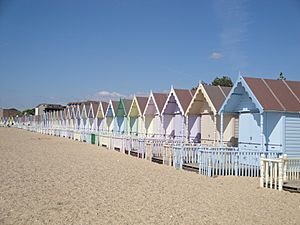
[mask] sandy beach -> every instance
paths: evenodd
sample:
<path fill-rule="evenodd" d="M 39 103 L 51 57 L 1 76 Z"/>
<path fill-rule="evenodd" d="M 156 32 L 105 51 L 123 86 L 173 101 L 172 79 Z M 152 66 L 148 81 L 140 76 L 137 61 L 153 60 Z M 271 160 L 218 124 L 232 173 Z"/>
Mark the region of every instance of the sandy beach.
<path fill-rule="evenodd" d="M 170 167 L 153 163 L 117 152 L 84 143 L 77 142 L 63 138 L 48 136 L 11 128 L 0 128 L 0 224 L 271 224 L 300 224 L 300 194 L 263 189 L 259 188 L 259 178 L 231 177 L 208 178 L 191 172 L 176 170 Z"/>

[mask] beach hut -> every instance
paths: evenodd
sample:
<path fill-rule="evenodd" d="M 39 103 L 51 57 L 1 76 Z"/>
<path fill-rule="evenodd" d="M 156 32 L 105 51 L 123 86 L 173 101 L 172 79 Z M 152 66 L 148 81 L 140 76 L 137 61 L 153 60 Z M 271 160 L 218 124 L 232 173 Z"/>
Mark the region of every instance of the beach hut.
<path fill-rule="evenodd" d="M 66 110 L 66 137 L 71 138 L 72 138 L 72 134 L 71 136 L 73 128 L 71 127 L 73 127 L 72 118 L 71 116 L 72 110 L 70 105 L 67 105 Z"/>
<path fill-rule="evenodd" d="M 81 135 L 79 134 L 81 134 L 80 130 L 81 118 L 81 113 L 83 105 L 80 103 L 74 105 L 74 140 L 76 140 L 80 141 Z"/>
<path fill-rule="evenodd" d="M 53 110 L 53 114 L 54 130 L 54 134 L 55 136 L 59 136 L 59 111 L 57 110 Z"/>
<path fill-rule="evenodd" d="M 92 125 L 92 129 L 95 135 L 95 144 L 100 145 L 101 145 L 100 140 L 100 136 L 103 131 L 106 128 L 104 127 L 105 121 L 105 114 L 107 110 L 108 106 L 108 103 L 106 102 L 100 101 L 97 108 L 95 109 L 94 113 L 94 117 L 95 117 Z"/>
<path fill-rule="evenodd" d="M 190 142 L 201 142 L 202 146 L 211 146 L 220 147 L 220 117 L 218 114 L 219 109 L 225 100 L 231 89 L 230 87 L 225 87 L 199 84 L 193 97 L 186 112 L 187 122 L 187 137 Z M 223 139 L 225 146 L 237 146 L 236 137 L 237 133 L 235 128 L 238 118 L 231 114 L 229 114 L 224 117 L 224 122 Z"/>
<path fill-rule="evenodd" d="M 194 90 L 182 89 L 174 89 L 172 86 L 167 99 L 167 100 L 162 111 L 163 127 L 166 138 L 182 142 L 186 141 L 186 119 L 185 114 L 188 107 L 192 99 L 195 92 Z"/>
<path fill-rule="evenodd" d="M 78 127 L 77 124 L 78 124 L 77 117 L 77 109 L 78 105 L 76 104 L 71 104 L 70 107 L 69 114 L 70 112 L 69 116 L 70 120 L 69 119 L 70 125 L 69 123 L 70 131 L 70 138 L 75 139 L 75 133 L 76 131 L 78 135 L 77 128 Z"/>
<path fill-rule="evenodd" d="M 4 117 L 0 117 L 0 126 L 5 126 L 4 123 Z"/>
<path fill-rule="evenodd" d="M 118 105 L 117 109 L 115 113 L 116 132 L 118 134 L 128 134 L 129 129 L 128 120 L 128 115 L 132 101 L 133 100 L 127 99 L 123 99 L 121 98 Z"/>
<path fill-rule="evenodd" d="M 88 101 L 84 102 L 82 102 L 79 107 L 81 111 L 80 112 L 80 125 L 81 137 L 81 141 L 89 141 L 90 139 L 90 133 L 88 129 L 88 113 L 90 105 L 90 102 Z"/>
<path fill-rule="evenodd" d="M 59 136 L 63 136 L 63 109 L 59 110 L 58 109 L 58 114 L 59 128 Z"/>
<path fill-rule="evenodd" d="M 134 96 L 128 115 L 129 121 L 129 131 L 130 135 L 139 136 L 144 136 L 145 132 L 145 127 L 144 118 L 143 114 L 147 103 L 148 97 L 144 97 Z"/>
<path fill-rule="evenodd" d="M 44 113 L 46 114 L 46 126 L 47 127 L 46 130 L 46 134 L 50 135 L 51 133 L 51 112 L 49 111 Z M 28 118 L 26 115 L 25 119 L 26 117 L 26 123 L 28 126 Z"/>
<path fill-rule="evenodd" d="M 99 107 L 100 102 L 96 101 L 90 101 L 90 103 L 89 110 L 87 114 L 88 120 L 88 130 L 89 130 L 94 133 L 98 131 L 97 126 L 94 126 L 96 118 L 97 112 L 97 111 Z"/>
<path fill-rule="evenodd" d="M 68 125 L 67 120 L 68 120 L 67 115 L 68 111 L 66 106 L 62 111 L 62 135 L 63 137 L 67 137 L 67 129 Z"/>
<path fill-rule="evenodd" d="M 56 127 L 57 131 L 56 132 L 56 136 L 60 136 L 61 134 L 61 126 L 62 114 L 62 110 L 56 110 L 56 125 L 57 123 Z"/>
<path fill-rule="evenodd" d="M 104 130 L 105 118 L 105 114 L 107 110 L 108 106 L 108 103 L 100 100 L 99 105 L 95 113 L 95 119 L 93 125 L 93 129 L 98 131 L 101 132 Z"/>
<path fill-rule="evenodd" d="M 89 101 L 90 105 L 89 104 L 89 109 L 87 112 L 87 122 L 86 129 L 88 133 L 87 136 L 88 140 L 86 141 L 92 144 L 95 144 L 96 142 L 96 134 L 98 131 L 97 127 L 94 126 L 96 118 L 97 110 L 99 106 L 99 102 L 97 101 Z"/>
<path fill-rule="evenodd" d="M 144 118 L 145 125 L 145 132 L 147 137 L 160 138 L 162 138 L 164 134 L 162 126 L 162 114 L 161 114 L 166 101 L 168 97 L 168 94 L 162 93 L 154 93 L 151 91 L 143 114 Z"/>
<path fill-rule="evenodd" d="M 221 118 L 221 135 L 223 132 L 223 117 L 227 114 L 236 114 L 239 118 L 238 131 L 238 141 L 240 149 L 264 151 L 276 151 L 285 153 L 290 157 L 300 157 L 300 81 L 295 81 L 275 80 L 271 79 L 244 77 L 240 75 L 219 111 Z"/>
<path fill-rule="evenodd" d="M 112 133 L 116 131 L 116 127 L 115 118 L 116 113 L 115 113 L 118 107 L 119 101 L 114 101 L 110 100 L 108 105 L 107 110 L 105 114 L 105 123 L 103 125 L 103 131 L 106 133 Z"/>
<path fill-rule="evenodd" d="M 102 125 L 102 130 L 99 135 L 99 145 L 108 147 L 110 149 L 112 146 L 112 136 L 116 130 L 115 115 L 117 114 L 115 113 L 118 107 L 119 101 L 114 101 L 110 100 L 107 106 L 107 110 L 106 111 L 103 119 L 101 119 L 105 121 L 101 121 Z"/>

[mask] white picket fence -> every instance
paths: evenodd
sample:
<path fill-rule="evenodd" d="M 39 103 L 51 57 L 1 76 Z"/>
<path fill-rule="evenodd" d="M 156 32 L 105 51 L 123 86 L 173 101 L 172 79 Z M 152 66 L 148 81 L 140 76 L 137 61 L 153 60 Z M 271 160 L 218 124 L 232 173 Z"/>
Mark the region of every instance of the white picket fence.
<path fill-rule="evenodd" d="M 198 170 L 199 174 L 200 174 L 212 177 L 213 176 L 241 176 L 258 177 L 260 174 L 260 158 L 261 154 L 265 155 L 269 159 L 276 158 L 282 153 L 275 151 L 267 151 L 265 152 L 249 150 L 241 150 L 237 148 L 219 148 L 211 147 L 213 148 L 204 147 L 197 145 L 186 144 L 184 145 L 177 145 L 173 146 L 173 167 L 181 169 L 185 166 L 191 166 Z"/>
<path fill-rule="evenodd" d="M 285 182 L 297 180 L 300 180 L 300 158 L 289 158 L 285 155 L 278 157 L 280 158 L 272 159 L 267 159 L 263 154 L 261 157 L 261 168 L 260 187 L 262 187 L 274 189 L 283 190 L 283 186 Z"/>

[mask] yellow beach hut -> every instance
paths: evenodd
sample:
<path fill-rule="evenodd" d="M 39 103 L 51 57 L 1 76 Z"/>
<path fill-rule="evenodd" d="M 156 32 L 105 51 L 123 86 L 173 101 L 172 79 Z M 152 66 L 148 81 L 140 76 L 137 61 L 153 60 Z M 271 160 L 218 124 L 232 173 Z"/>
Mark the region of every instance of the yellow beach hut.
<path fill-rule="evenodd" d="M 186 115 L 188 119 L 188 124 L 187 128 L 188 132 L 188 140 L 191 142 L 199 142 L 200 140 L 202 146 L 206 146 L 213 147 L 211 146 L 220 147 L 220 117 L 218 114 L 219 110 L 229 93 L 231 89 L 230 87 L 225 87 L 199 84 L 199 85 L 187 110 Z M 235 146 L 237 145 L 236 139 L 237 135 L 236 127 L 238 122 L 238 118 L 232 114 L 227 114 L 224 118 L 224 145 L 228 147 Z"/>
<path fill-rule="evenodd" d="M 144 136 L 145 134 L 145 127 L 144 118 L 143 114 L 147 103 L 148 97 L 144 97 L 134 96 L 128 115 L 129 119 L 129 134 L 135 136 Z"/>

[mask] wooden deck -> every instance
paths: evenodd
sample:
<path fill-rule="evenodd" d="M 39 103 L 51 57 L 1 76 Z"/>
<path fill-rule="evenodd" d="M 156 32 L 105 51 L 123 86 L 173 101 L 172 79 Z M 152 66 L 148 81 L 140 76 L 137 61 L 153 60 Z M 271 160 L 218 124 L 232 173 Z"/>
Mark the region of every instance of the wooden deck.
<path fill-rule="evenodd" d="M 283 189 L 287 191 L 296 192 L 300 193 L 300 180 L 295 180 L 293 181 L 289 181 L 284 183 L 283 188 Z"/>

